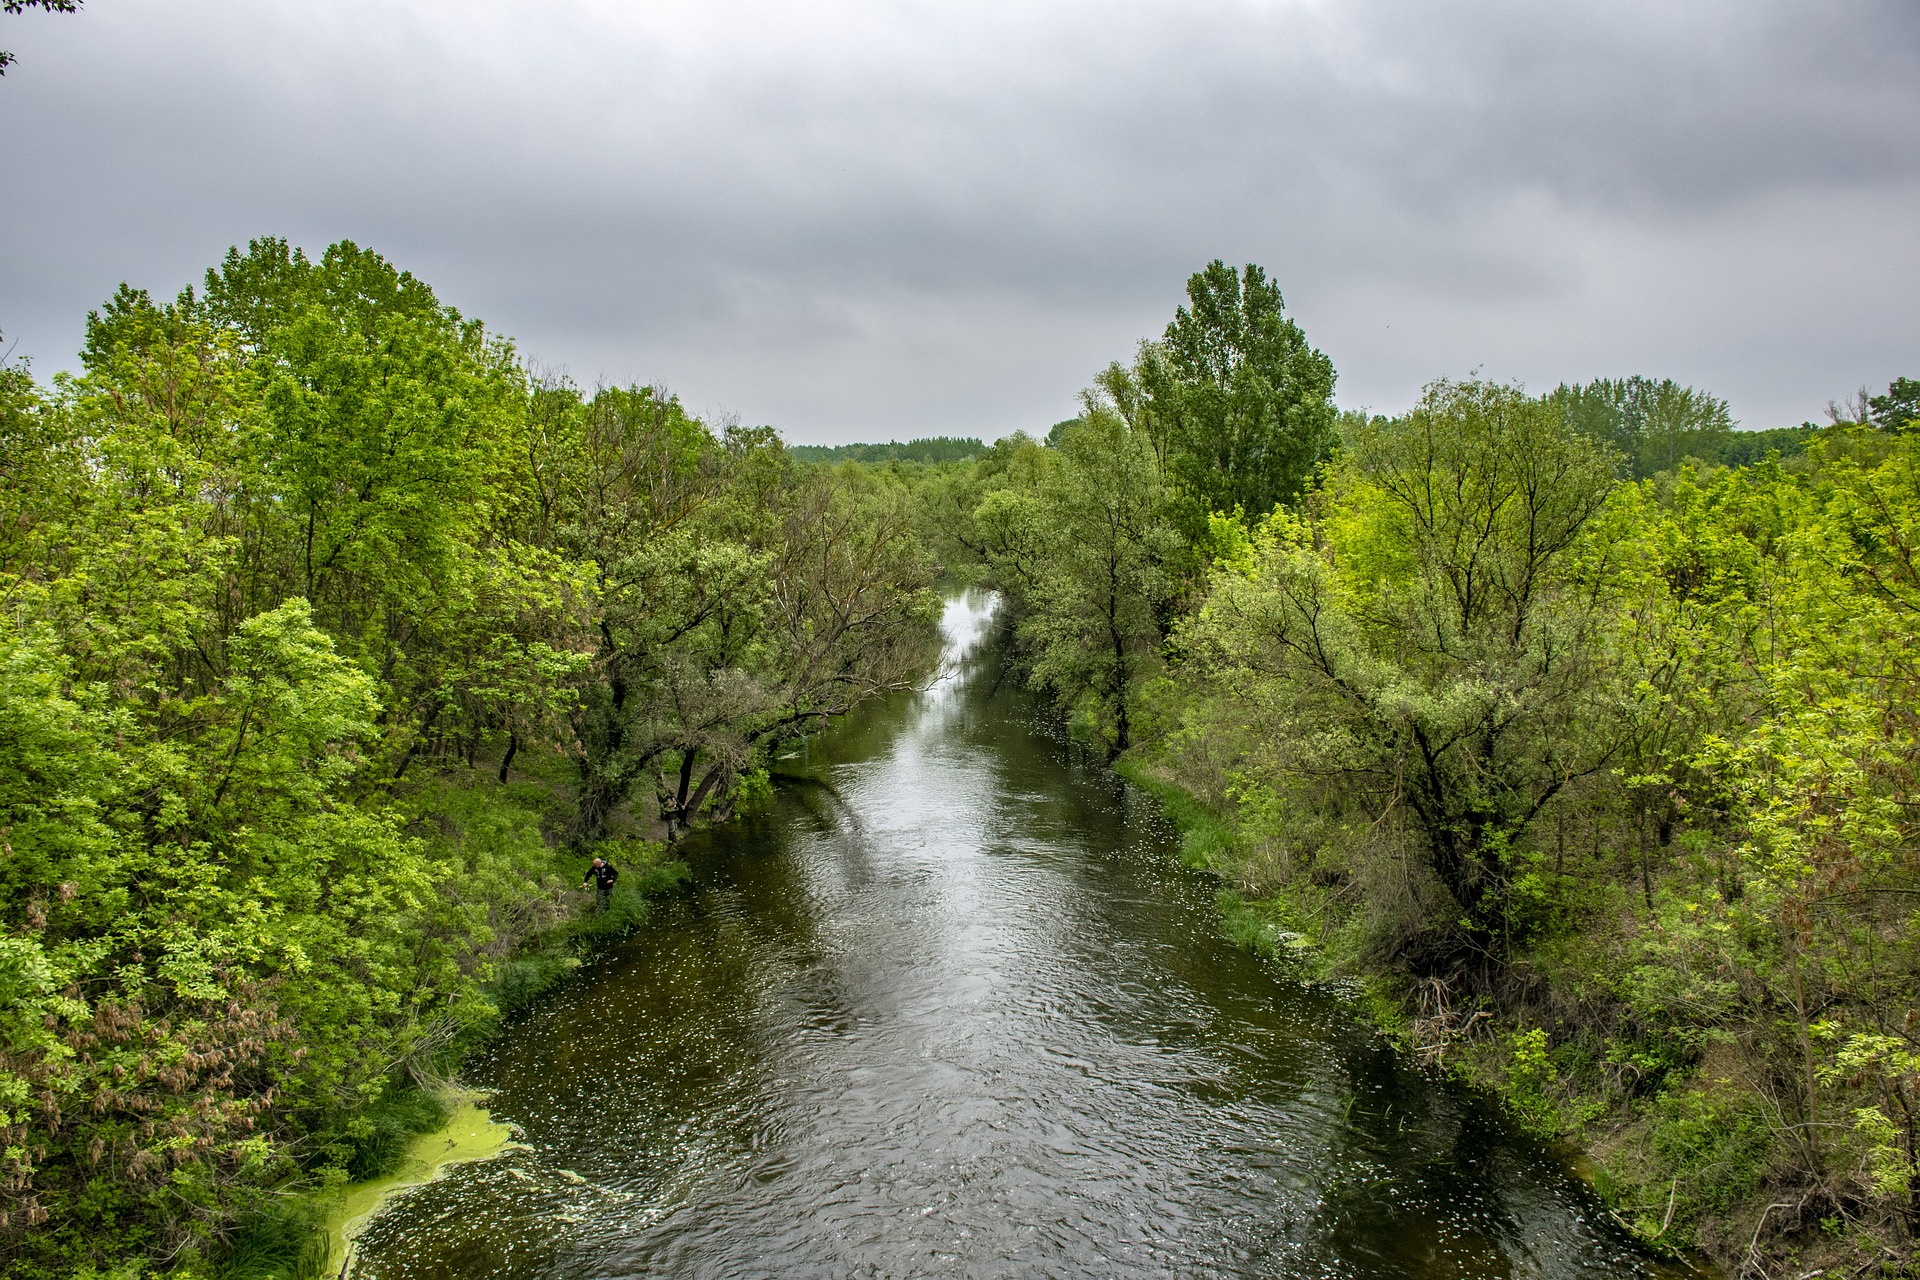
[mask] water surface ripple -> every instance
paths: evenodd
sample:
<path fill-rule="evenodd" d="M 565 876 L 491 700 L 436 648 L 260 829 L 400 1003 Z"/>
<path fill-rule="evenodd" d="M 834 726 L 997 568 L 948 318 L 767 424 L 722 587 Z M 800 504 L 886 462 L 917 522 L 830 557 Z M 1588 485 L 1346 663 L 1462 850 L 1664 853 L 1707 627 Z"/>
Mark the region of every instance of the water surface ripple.
<path fill-rule="evenodd" d="M 948 667 L 930 691 L 879 706 L 780 766 L 793 773 L 772 812 L 701 838 L 694 891 L 516 1023 L 470 1076 L 496 1091 L 494 1114 L 522 1125 L 530 1148 L 401 1196 L 361 1240 L 358 1280 L 440 1277 L 1563 1277 L 1655 1275 L 1558 1161 L 1510 1133 L 1483 1104 L 1414 1070 L 1331 995 L 1285 980 L 1220 939 L 1209 883 L 1176 865 L 1170 833 L 1149 802 L 1056 739 L 979 652 L 989 601 L 973 594 L 948 605 Z"/>

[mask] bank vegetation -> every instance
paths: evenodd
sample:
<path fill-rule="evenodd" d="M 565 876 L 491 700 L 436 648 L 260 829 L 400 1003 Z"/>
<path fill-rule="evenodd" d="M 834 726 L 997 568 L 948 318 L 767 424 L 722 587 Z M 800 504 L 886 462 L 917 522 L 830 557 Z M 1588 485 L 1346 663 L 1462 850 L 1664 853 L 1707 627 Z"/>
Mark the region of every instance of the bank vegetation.
<path fill-rule="evenodd" d="M 1067 713 L 1075 733 L 1187 814 L 1189 856 L 1220 873 L 1235 935 L 1318 976 L 1364 983 L 1387 1022 L 1426 1060 L 1500 1092 L 1520 1124 L 1590 1151 L 1599 1189 L 1621 1221 L 1657 1247 L 1702 1250 L 1734 1274 L 1913 1274 L 1920 1231 L 1920 837 L 1914 805 L 1920 793 L 1920 384 L 1904 378 L 1826 426 L 1741 433 L 1716 397 L 1652 378 L 1604 379 L 1536 395 L 1511 384 L 1441 381 L 1394 418 L 1335 411 L 1332 365 L 1312 348 L 1259 268 L 1198 272 L 1166 333 L 1094 379 L 1079 415 L 1040 440 L 1017 436 L 923 481 L 941 554 L 1004 592 L 1022 670 Z"/>
<path fill-rule="evenodd" d="M 884 474 L 798 464 L 769 429 L 705 424 L 658 387 L 583 388 L 533 374 L 509 344 L 370 251 L 338 244 L 316 259 L 271 239 L 236 252 L 171 302 L 125 287 L 88 320 L 80 373 L 41 384 L 22 366 L 0 369 L 0 1267 L 7 1277 L 290 1274 L 311 1237 L 278 1217 L 294 1194 L 372 1174 L 435 1116 L 430 1084 L 508 1008 L 577 961 L 582 937 L 639 918 L 639 892 L 677 877 L 665 841 L 766 795 L 769 754 L 872 695 L 912 684 L 929 664 L 937 603 L 906 487 Z M 581 874 L 594 853 L 628 872 L 609 916 L 582 920 Z"/>

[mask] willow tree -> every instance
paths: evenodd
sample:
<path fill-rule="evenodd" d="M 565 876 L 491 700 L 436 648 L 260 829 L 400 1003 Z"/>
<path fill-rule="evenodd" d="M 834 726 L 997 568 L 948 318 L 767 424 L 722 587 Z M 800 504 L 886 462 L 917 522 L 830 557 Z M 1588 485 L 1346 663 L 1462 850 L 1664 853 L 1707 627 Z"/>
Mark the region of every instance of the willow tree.
<path fill-rule="evenodd" d="M 1407 829 L 1470 937 L 1501 934 L 1520 863 L 1516 849 L 1545 807 L 1571 782 L 1608 768 L 1618 744 L 1608 729 L 1604 652 L 1597 613 L 1578 587 L 1576 555 L 1611 487 L 1611 457 L 1573 431 L 1550 405 L 1506 385 L 1439 383 L 1406 418 L 1369 424 L 1336 462 L 1311 518 L 1271 520 L 1245 571 L 1222 572 L 1202 613 L 1183 633 L 1190 677 L 1212 692 L 1201 715 L 1260 744 L 1248 779 L 1262 779 L 1300 810 L 1356 811 Z"/>
<path fill-rule="evenodd" d="M 535 536 L 558 556 L 593 566 L 597 644 L 572 717 L 571 749 L 578 770 L 577 805 L 567 839 L 583 847 L 615 832 L 623 808 L 651 790 L 670 832 L 685 827 L 710 803 L 725 809 L 732 786 L 782 739 L 816 730 L 874 693 L 906 687 L 928 667 L 932 622 L 931 574 L 904 491 L 863 470 L 796 465 L 770 430 L 731 428 L 717 433 L 657 388 L 604 389 L 587 398 L 565 385 L 540 394 L 531 437 Z"/>

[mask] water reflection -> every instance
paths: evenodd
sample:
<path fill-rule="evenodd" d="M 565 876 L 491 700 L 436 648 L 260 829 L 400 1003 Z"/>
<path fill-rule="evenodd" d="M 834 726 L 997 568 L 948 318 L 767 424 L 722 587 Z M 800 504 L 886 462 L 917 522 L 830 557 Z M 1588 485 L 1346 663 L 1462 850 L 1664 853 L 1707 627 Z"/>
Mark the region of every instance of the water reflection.
<path fill-rule="evenodd" d="M 402 1198 L 362 1239 L 359 1277 L 864 1276 L 1123 1276 L 1560 1277 L 1653 1274 L 1647 1263 L 1598 1220 L 1574 1179 L 1467 1099 L 1410 1069 L 1331 996 L 1280 980 L 1218 939 L 1209 885 L 1174 865 L 1167 831 L 1146 802 L 1049 735 L 982 654 L 990 602 L 975 594 L 949 606 L 944 671 L 927 693 L 882 705 L 782 765 L 794 772 L 773 812 L 705 838 L 692 895 L 521 1021 L 470 1074 L 497 1091 L 493 1112 L 523 1125 L 532 1151 L 461 1172 Z"/>

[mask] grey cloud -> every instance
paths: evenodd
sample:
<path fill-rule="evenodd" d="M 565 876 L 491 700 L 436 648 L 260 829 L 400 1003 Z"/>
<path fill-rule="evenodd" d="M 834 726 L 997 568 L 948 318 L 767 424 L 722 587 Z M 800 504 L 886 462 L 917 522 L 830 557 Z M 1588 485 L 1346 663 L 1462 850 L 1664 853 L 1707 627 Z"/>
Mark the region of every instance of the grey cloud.
<path fill-rule="evenodd" d="M 1637 370 L 1689 378 L 1728 396 L 1752 426 L 1797 420 L 1857 382 L 1916 372 L 1914 195 L 1920 191 L 1920 21 L 1912 4 L 1388 3 L 647 5 L 431 0 L 399 5 L 93 0 L 79 17 L 4 27 L 22 61 L 0 86 L 8 225 L 35 227 L 0 251 L 0 324 L 45 371 L 70 361 L 82 315 L 121 279 L 171 291 L 247 236 L 279 233 L 315 247 L 344 236 L 378 248 L 542 358 L 586 378 L 663 378 L 701 409 L 729 408 L 808 438 L 1044 427 L 1094 370 L 1164 324 L 1187 273 L 1215 255 L 1268 264 L 1313 338 L 1336 359 L 1343 401 L 1398 408 L 1428 379 L 1477 367 L 1536 383 Z"/>

